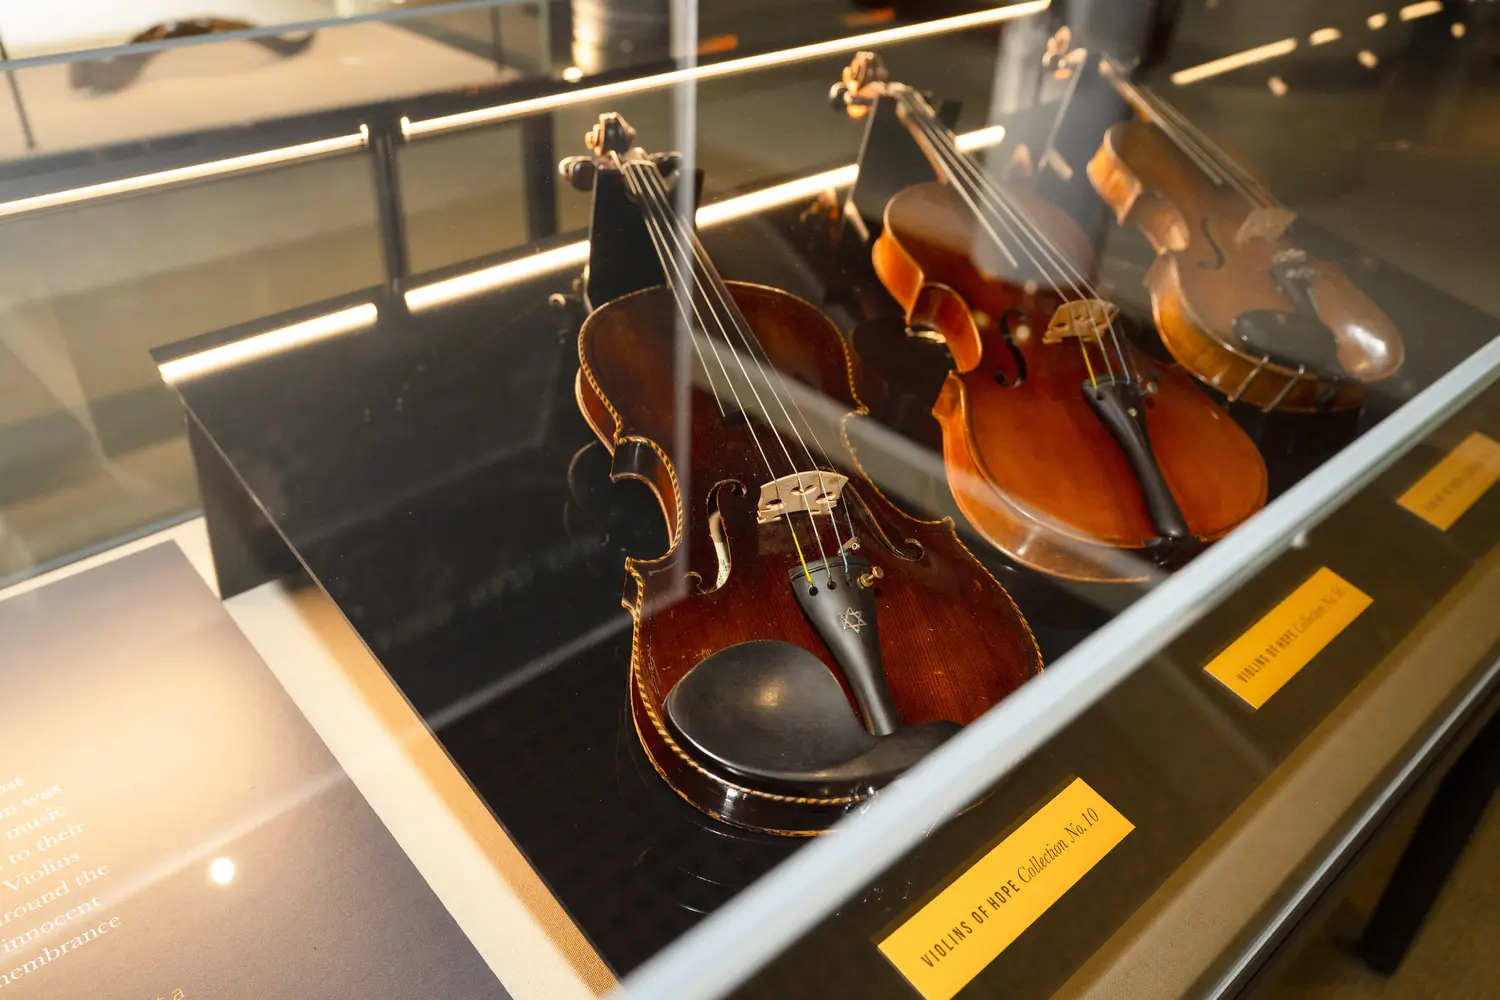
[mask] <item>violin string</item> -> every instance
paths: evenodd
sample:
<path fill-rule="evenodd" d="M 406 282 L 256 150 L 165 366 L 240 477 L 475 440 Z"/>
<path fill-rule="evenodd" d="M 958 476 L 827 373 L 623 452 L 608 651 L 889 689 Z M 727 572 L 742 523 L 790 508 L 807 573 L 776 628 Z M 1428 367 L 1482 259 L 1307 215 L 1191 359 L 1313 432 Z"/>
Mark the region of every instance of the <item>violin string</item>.
<path fill-rule="evenodd" d="M 763 346 L 750 328 L 740 309 L 735 305 L 727 287 L 714 267 L 692 227 L 683 222 L 673 213 L 673 228 L 679 241 L 686 240 L 695 256 L 704 263 L 704 271 L 710 287 L 719 300 L 746 351 L 755 362 L 759 374 L 776 400 L 784 418 L 797 440 L 809 465 L 818 477 L 820 496 L 828 494 L 824 471 L 808 444 L 786 404 L 787 396 L 791 399 L 792 407 L 826 463 L 827 453 L 802 408 L 792 393 L 783 373 L 771 362 Z M 663 179 L 657 170 L 646 168 L 641 171 L 649 183 L 657 187 L 659 196 L 666 200 L 669 196 Z M 830 516 L 839 553 L 847 573 L 848 561 L 841 534 L 830 506 Z M 781 384 L 780 394 L 767 374 L 769 370 Z M 827 559 L 819 539 L 819 548 L 826 565 Z M 705 296 L 709 293 L 700 283 L 699 287 Z M 853 528 L 850 520 L 851 539 Z"/>
<path fill-rule="evenodd" d="M 1000 209 L 1009 219 L 996 215 L 998 221 L 1021 240 L 1021 249 L 1041 277 L 1055 285 L 1066 284 L 1076 297 L 1083 298 L 1083 291 L 1073 279 L 1063 272 L 1057 256 L 1052 255 L 1033 232 L 1028 232 L 1011 205 L 1001 199 L 992 186 L 986 191 L 987 180 L 980 169 L 957 148 L 946 128 L 931 120 L 930 115 L 914 95 L 907 95 L 908 106 L 916 116 L 915 120 L 944 164 L 955 187 L 982 220 L 987 213 L 975 203 L 974 196 L 988 201 L 991 210 Z M 1031 250 L 1028 242 L 1048 259 L 1048 265 L 1044 265 Z"/>
<path fill-rule="evenodd" d="M 684 322 L 688 328 L 690 342 L 710 389 L 719 413 L 727 418 L 727 412 L 711 370 L 707 363 L 697 338 L 692 332 L 693 320 L 686 315 L 681 302 L 674 293 L 674 299 Z M 647 211 L 643 211 L 643 216 L 653 248 L 669 289 L 671 285 L 668 258 L 673 256 L 664 252 L 664 242 L 654 229 L 655 221 Z M 690 300 L 689 304 L 699 327 L 706 329 L 695 301 Z M 621 172 L 632 194 L 637 194 L 634 180 L 621 167 Z M 756 444 L 769 469 L 769 462 L 757 439 Z M 726 370 L 724 374 L 730 391 L 734 391 Z M 618 153 L 611 153 L 619 166 Z M 677 261 L 672 257 L 672 266 L 676 270 Z"/>
<path fill-rule="evenodd" d="M 959 193 L 964 194 L 963 184 L 972 185 L 976 194 L 1009 218 L 996 217 L 1003 225 L 1020 238 L 1022 251 L 1041 275 L 1056 286 L 1059 276 L 1078 299 L 1101 298 L 1065 254 L 1043 232 L 1024 207 L 994 186 L 984 172 L 955 145 L 948 130 L 932 120 L 929 111 L 908 91 L 907 102 L 919 125 L 945 163 Z M 1119 336 L 1106 312 L 1106 326 L 1126 377 L 1131 378 L 1128 357 Z M 1116 374 L 1108 351 L 1101 342 L 1099 348 L 1109 376 Z M 1052 267 L 1051 273 L 1027 246 L 1028 240 Z M 976 214 L 983 214 L 970 197 L 965 197 Z M 1086 363 L 1088 359 L 1084 338 L 1079 339 Z"/>
<path fill-rule="evenodd" d="M 1101 60 L 1101 71 L 1108 67 L 1107 75 L 1119 93 L 1150 123 L 1161 129 L 1216 184 L 1228 184 L 1229 180 L 1220 166 L 1209 153 L 1198 148 L 1184 137 L 1176 125 L 1164 116 L 1158 99 L 1144 88 L 1137 85 L 1129 79 L 1129 72 L 1121 63 L 1105 55 Z"/>
<path fill-rule="evenodd" d="M 1000 199 L 1009 211 L 1020 217 L 1024 229 L 1059 270 L 1069 277 L 1069 284 L 1077 295 L 1079 284 L 1090 299 L 1105 302 L 1104 298 L 1068 254 L 1055 243 L 1024 204 L 993 184 L 980 166 L 966 157 L 962 162 L 976 176 L 983 188 L 990 188 L 992 199 Z M 1139 372 L 1132 372 L 1132 364 L 1121 335 L 1115 326 L 1113 318 L 1106 307 L 1104 313 L 1105 325 L 1110 341 L 1120 362 L 1121 370 L 1127 379 L 1138 379 Z M 1107 350 L 1101 342 L 1100 350 L 1112 375 L 1113 373 Z"/>
<path fill-rule="evenodd" d="M 1196 164 L 1218 182 L 1226 184 L 1257 207 L 1275 207 L 1278 203 L 1269 190 L 1249 173 L 1178 109 L 1153 91 L 1129 81 L 1125 70 L 1116 60 L 1110 60 L 1111 75 L 1128 100 L 1133 95 L 1134 101 L 1152 122 L 1169 135 Z"/>
<path fill-rule="evenodd" d="M 1050 280 L 1061 274 L 1073 292 L 1081 297 L 1084 291 L 1097 299 L 1098 293 L 1072 261 L 1046 234 L 1023 204 L 995 185 L 979 165 L 958 149 L 946 129 L 929 120 L 921 123 L 953 173 L 961 175 L 958 179 L 971 183 L 980 195 L 1008 216 L 1007 227 L 1031 241 L 1054 269 L 1053 275 L 1032 256 L 1032 264 Z M 920 113 L 924 110 L 917 104 L 914 109 Z"/>
<path fill-rule="evenodd" d="M 643 209 L 643 215 L 659 260 L 672 259 L 671 271 L 664 265 L 664 277 L 687 327 L 687 335 L 694 340 L 696 350 L 697 333 L 683 308 L 683 291 L 710 347 L 741 412 L 745 414 L 745 418 L 753 440 L 765 466 L 770 482 L 778 478 L 767 453 L 754 429 L 754 425 L 713 339 L 708 332 L 709 328 L 702 320 L 693 292 L 693 285 L 698 283 L 694 274 L 690 285 L 684 278 L 681 256 L 667 246 L 668 221 L 673 217 L 670 207 L 663 207 L 654 203 L 648 191 L 621 165 L 621 171 Z M 797 557 L 809 586 L 813 586 L 813 580 L 797 534 L 795 522 L 788 512 L 785 516 Z M 704 305 L 714 317 L 722 332 L 722 321 L 712 311 L 712 304 L 704 297 Z M 814 523 L 811 528 L 817 541 L 817 529 Z M 677 285 L 670 279 L 675 272 Z M 692 265 L 690 261 L 687 265 L 691 274 Z M 796 471 L 794 464 L 791 471 Z"/>
<path fill-rule="evenodd" d="M 654 166 L 641 165 L 640 173 L 645 182 L 656 187 L 667 231 L 671 233 L 678 252 L 686 256 L 690 253 L 698 262 L 708 282 L 708 287 L 699 279 L 697 268 L 693 273 L 693 281 L 711 310 L 715 308 L 709 299 L 710 291 L 716 296 L 729 320 L 728 326 L 721 319 L 718 324 L 741 371 L 752 390 L 794 474 L 798 474 L 798 487 L 801 488 L 801 477 L 795 461 L 770 416 L 770 410 L 766 407 L 741 357 L 728 336 L 729 327 L 734 327 L 744 341 L 744 322 L 701 244 L 691 230 L 670 207 L 670 198 L 664 180 Z M 817 471 L 820 496 L 827 492 L 827 482 L 812 456 L 811 452 L 787 413 L 785 403 L 775 391 L 775 387 L 766 376 L 764 368 L 751 350 L 752 359 L 756 364 L 760 378 L 777 401 L 785 419 L 796 436 L 809 464 Z M 805 508 L 825 572 L 830 572 L 827 554 L 811 508 Z M 843 547 L 836 520 L 831 517 L 839 551 L 842 557 Z M 804 560 L 804 573 L 812 585 L 811 576 L 807 572 Z M 847 557 L 843 556 L 845 562 L 847 570 Z"/>
<path fill-rule="evenodd" d="M 634 181 L 633 188 L 641 204 L 654 214 L 654 224 L 660 228 L 660 237 L 653 231 L 653 239 L 662 238 L 664 245 L 669 233 L 673 247 L 664 247 L 667 255 L 676 259 L 678 254 L 687 259 L 691 283 L 685 280 L 680 267 L 674 266 L 679 282 L 686 286 L 684 290 L 689 300 L 694 301 L 694 285 L 702 295 L 704 305 L 712 316 L 757 403 L 793 474 L 798 474 L 797 465 L 780 432 L 769 418 L 770 412 L 738 351 L 734 351 L 728 335 L 728 328 L 719 314 L 698 276 L 700 267 L 712 285 L 715 275 L 710 262 L 695 238 L 690 241 L 682 240 L 683 226 L 671 204 L 665 186 L 654 163 L 631 162 L 621 164 L 622 172 L 629 181 Z M 772 481 L 778 479 L 771 463 L 755 432 L 748 408 L 743 403 L 714 340 L 705 326 L 705 335 L 742 412 L 746 415 L 747 423 Z M 804 508 L 826 573 L 829 569 L 828 558 L 812 510 Z M 802 554 L 791 511 L 785 514 L 806 579 L 811 587 L 813 581 L 805 559 Z M 729 318 L 734 319 L 735 310 L 728 308 Z M 766 380 L 768 388 L 774 393 L 774 387 Z M 636 176 L 632 176 L 631 167 L 636 167 Z M 820 488 L 825 485 L 820 476 Z M 697 315 L 696 304 L 692 307 Z"/>
<path fill-rule="evenodd" d="M 1024 235 L 1032 240 L 1057 271 L 1062 272 L 1074 294 L 1104 301 L 1102 296 L 1072 260 L 1047 234 L 1024 204 L 994 184 L 982 168 L 954 145 L 946 129 L 938 129 L 933 136 L 948 149 L 946 159 L 967 175 L 983 196 L 1010 215 L 1014 224 Z M 1127 378 L 1138 378 L 1138 372 L 1132 373 L 1130 360 L 1121 335 L 1115 328 L 1113 320 L 1106 310 L 1105 321 L 1110 340 L 1120 361 L 1122 372 Z M 1101 342 L 1100 349 L 1110 375 L 1114 372 L 1108 353 Z"/>
<path fill-rule="evenodd" d="M 707 380 L 717 408 L 722 416 L 727 416 L 727 412 L 721 398 L 719 390 L 696 337 L 690 337 L 692 347 Z M 653 229 L 654 219 L 647 217 L 643 219 L 646 223 L 654 251 L 665 277 L 670 273 L 668 259 L 671 255 L 664 252 L 664 242 L 660 240 Z M 636 193 L 635 181 L 623 170 L 623 166 L 617 153 L 610 153 L 632 193 Z M 699 327 L 707 329 L 695 302 L 690 301 L 689 304 Z M 682 318 L 691 330 L 692 321 L 684 312 Z M 733 390 L 726 371 L 725 375 L 726 383 Z M 682 312 L 682 303 L 678 301 L 678 309 Z M 677 261 L 673 259 L 672 264 L 677 265 Z M 671 283 L 669 279 L 667 283 L 670 288 Z"/>
<path fill-rule="evenodd" d="M 665 281 L 673 296 L 679 312 L 691 336 L 696 320 L 697 328 L 708 330 L 696 301 L 689 295 L 685 302 L 671 279 L 675 271 L 680 284 L 682 280 L 681 264 L 666 247 L 666 241 L 659 231 L 659 224 L 654 214 L 654 206 L 647 205 L 634 178 L 622 170 L 632 194 L 636 194 L 645 209 L 643 216 L 655 253 L 663 271 Z M 693 347 L 705 374 L 721 415 L 727 414 L 710 368 L 707 364 L 696 336 L 692 336 Z M 715 350 L 715 358 L 718 363 L 730 393 L 734 395 L 736 403 L 743 409 L 736 390 L 725 366 Z M 752 425 L 750 432 L 769 474 L 775 477 L 769 458 Z"/>
<path fill-rule="evenodd" d="M 705 271 L 709 284 L 720 302 L 747 353 L 753 359 L 761 378 L 768 384 L 786 422 L 816 475 L 820 495 L 828 494 L 828 484 L 823 467 L 828 461 L 828 453 L 801 404 L 797 402 L 783 372 L 771 362 L 771 358 L 732 297 L 717 269 L 709 264 Z M 838 556 L 843 562 L 845 574 L 849 569 L 849 556 L 844 548 L 843 537 L 838 530 L 838 520 L 829 506 L 828 517 L 834 529 L 834 542 L 838 547 Z M 679 223 L 679 228 L 703 261 L 708 261 L 708 254 L 693 229 L 685 223 Z M 646 177 L 666 196 L 666 184 L 658 171 L 646 171 Z M 811 438 L 824 462 L 820 463 L 806 439 Z M 782 387 L 778 394 L 766 372 L 770 372 Z M 855 537 L 852 517 L 847 517 L 850 541 Z M 792 400 L 792 411 L 787 411 L 786 399 Z M 802 437 L 802 429 L 807 433 L 807 438 Z"/>
<path fill-rule="evenodd" d="M 629 174 L 617 154 L 611 153 L 627 185 L 642 207 L 642 216 L 658 260 L 662 267 L 664 280 L 673 298 L 704 371 L 722 415 L 727 415 L 712 376 L 712 372 L 704 360 L 693 323 L 696 318 L 698 329 L 704 330 L 729 390 L 733 394 L 740 411 L 744 408 L 730 376 L 710 338 L 706 334 L 708 327 L 704 321 L 689 286 L 685 300 L 679 289 L 683 283 L 681 261 L 668 249 L 655 208 L 650 202 L 638 181 Z M 774 481 L 776 476 L 768 455 L 753 426 L 747 422 L 752 439 L 770 478 Z M 795 527 L 789 520 L 795 546 L 801 559 L 800 543 L 796 539 Z M 803 559 L 804 574 L 811 580 Z M 677 278 L 676 284 L 672 279 L 674 272 Z"/>
<path fill-rule="evenodd" d="M 1194 123 L 1172 105 L 1150 91 L 1146 91 L 1165 118 L 1172 121 L 1181 136 L 1189 140 L 1216 162 L 1224 176 L 1237 191 L 1258 207 L 1275 207 L 1278 203 L 1270 191 L 1241 164 L 1227 153 Z"/>

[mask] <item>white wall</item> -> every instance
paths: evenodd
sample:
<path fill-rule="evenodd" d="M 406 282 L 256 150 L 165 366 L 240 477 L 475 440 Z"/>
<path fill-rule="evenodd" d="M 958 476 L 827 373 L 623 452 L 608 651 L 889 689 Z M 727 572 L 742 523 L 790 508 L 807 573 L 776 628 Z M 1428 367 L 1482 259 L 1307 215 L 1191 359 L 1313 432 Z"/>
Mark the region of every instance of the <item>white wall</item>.
<path fill-rule="evenodd" d="M 162 21 L 209 16 L 239 19 L 263 25 L 332 17 L 339 15 L 341 7 L 349 5 L 338 0 L 0 0 L 0 34 L 12 59 L 124 43 L 134 35 Z"/>

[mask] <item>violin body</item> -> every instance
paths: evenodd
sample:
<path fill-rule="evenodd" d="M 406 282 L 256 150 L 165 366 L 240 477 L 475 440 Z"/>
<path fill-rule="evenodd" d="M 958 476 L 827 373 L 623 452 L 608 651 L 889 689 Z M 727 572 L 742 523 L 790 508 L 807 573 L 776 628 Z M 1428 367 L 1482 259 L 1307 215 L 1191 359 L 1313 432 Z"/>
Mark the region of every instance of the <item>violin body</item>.
<path fill-rule="evenodd" d="M 875 271 L 906 312 L 910 325 L 938 332 L 946 342 L 955 361 L 932 412 L 942 427 L 947 476 L 960 509 L 986 539 L 1024 565 L 1058 576 L 1087 581 L 1123 581 L 1144 578 L 1138 561 L 1118 559 L 1119 550 L 1141 550 L 1159 537 L 1140 480 L 1119 441 L 1084 398 L 1083 387 L 1107 376 L 1095 351 L 1092 372 L 1076 342 L 1044 343 L 1043 332 L 1062 299 L 1056 290 L 998 276 L 989 243 L 973 213 L 948 184 L 926 183 L 907 188 L 887 204 L 884 231 L 872 247 Z M 1265 504 L 1268 480 L 1263 460 L 1246 434 L 1177 367 L 1160 364 L 1122 339 L 1123 349 L 1144 388 L 1145 429 L 1155 461 L 1194 539 L 1207 542 L 1222 536 Z M 1027 210 L 1062 252 L 1083 255 L 1088 242 L 1064 214 L 1041 203 L 1027 203 Z"/>
<path fill-rule="evenodd" d="M 624 604 L 635 619 L 628 696 L 635 729 L 655 769 L 684 800 L 720 820 L 761 831 L 799 835 L 820 832 L 874 790 L 836 778 L 789 787 L 747 777 L 691 746 L 668 716 L 672 692 L 722 651 L 753 650 L 769 642 L 788 643 L 814 656 L 837 678 L 852 713 L 859 705 L 830 647 L 829 633 L 817 629 L 793 589 L 803 587 L 801 559 L 817 549 L 836 555 L 851 534 L 825 514 L 796 520 L 797 539 L 787 517 L 759 518 L 755 493 L 767 472 L 750 427 L 760 419 L 721 408 L 699 380 L 686 395 L 688 414 L 677 411 L 680 319 L 667 288 L 660 286 L 618 297 L 592 312 L 580 330 L 577 393 L 581 411 L 612 455 L 612 479 L 638 479 L 652 489 L 665 516 L 670 547 L 659 559 L 628 559 Z M 878 654 L 901 727 L 970 722 L 1041 669 L 1036 643 L 1008 594 L 960 543 L 950 521 L 921 521 L 899 511 L 863 473 L 843 431 L 865 411 L 852 390 L 853 363 L 833 323 L 807 302 L 775 289 L 727 281 L 726 287 L 775 370 L 847 410 L 832 442 L 822 434 L 828 469 L 849 478 L 834 516 L 857 529 L 859 559 L 872 568 L 861 579 L 877 578 L 866 598 L 880 614 L 845 615 L 842 627 L 878 638 Z M 773 706 L 785 693 L 773 685 L 756 693 L 760 703 Z"/>
<path fill-rule="evenodd" d="M 1190 372 L 1234 401 L 1294 412 L 1339 411 L 1359 406 L 1367 384 L 1395 374 L 1403 360 L 1403 341 L 1389 318 L 1334 264 L 1309 257 L 1282 234 L 1292 215 L 1284 210 L 1259 208 L 1229 187 L 1215 184 L 1155 123 L 1134 119 L 1111 126 L 1087 169 L 1090 180 L 1122 224 L 1134 225 L 1147 236 L 1159 256 L 1146 275 L 1157 328 L 1166 347 Z"/>

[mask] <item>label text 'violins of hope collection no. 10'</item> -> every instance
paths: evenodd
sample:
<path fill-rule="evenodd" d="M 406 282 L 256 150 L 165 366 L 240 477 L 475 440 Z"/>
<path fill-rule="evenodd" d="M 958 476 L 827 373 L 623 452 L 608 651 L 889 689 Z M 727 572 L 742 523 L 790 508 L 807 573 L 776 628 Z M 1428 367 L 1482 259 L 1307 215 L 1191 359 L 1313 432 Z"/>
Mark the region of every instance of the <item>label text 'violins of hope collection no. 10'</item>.
<path fill-rule="evenodd" d="M 878 943 L 879 950 L 926 1000 L 949 1000 L 971 981 L 1134 829 L 1129 821 L 1080 778 L 1072 782 L 924 906 Z"/>

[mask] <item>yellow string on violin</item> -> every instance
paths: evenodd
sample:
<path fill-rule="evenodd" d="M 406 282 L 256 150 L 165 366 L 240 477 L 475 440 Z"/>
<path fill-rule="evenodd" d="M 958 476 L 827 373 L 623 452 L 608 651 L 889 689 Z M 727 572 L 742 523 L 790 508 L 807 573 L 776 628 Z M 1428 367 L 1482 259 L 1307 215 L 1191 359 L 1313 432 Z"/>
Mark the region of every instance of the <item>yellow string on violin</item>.
<path fill-rule="evenodd" d="M 1097 390 L 1097 382 L 1093 368 L 1087 352 L 1086 345 L 1082 338 L 1080 338 L 1079 345 L 1092 387 Z"/>
<path fill-rule="evenodd" d="M 802 552 L 795 528 L 791 521 L 790 517 L 788 517 L 788 526 L 791 532 L 798 557 L 804 571 L 804 575 L 809 585 L 813 586 L 814 584 L 811 578 L 810 571 Z M 814 527 L 816 531 L 816 525 Z"/>

